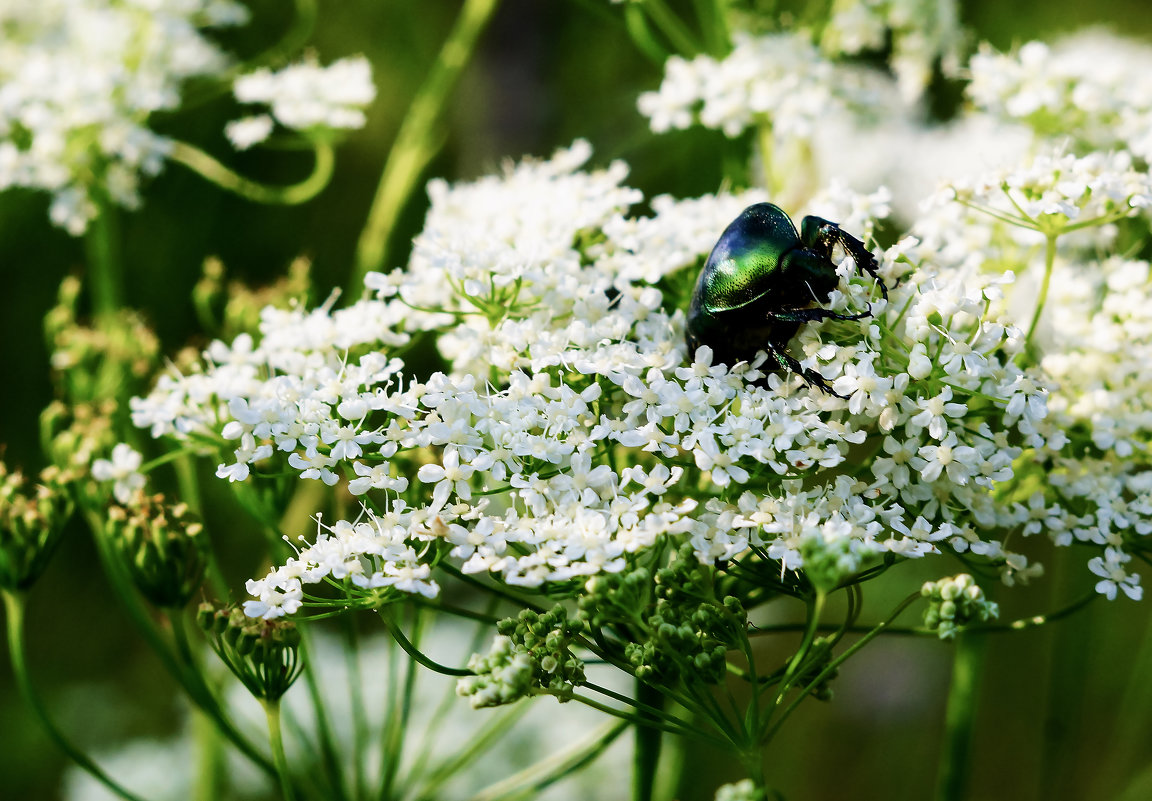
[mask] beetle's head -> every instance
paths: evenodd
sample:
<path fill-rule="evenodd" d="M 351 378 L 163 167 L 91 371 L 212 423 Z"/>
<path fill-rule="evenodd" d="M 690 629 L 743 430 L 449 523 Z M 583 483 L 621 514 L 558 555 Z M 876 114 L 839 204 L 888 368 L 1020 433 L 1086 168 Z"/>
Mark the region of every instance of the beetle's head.
<path fill-rule="evenodd" d="M 843 233 L 836 223 L 814 216 L 808 216 L 803 219 L 801 227 L 801 241 L 806 248 L 826 259 L 831 259 L 833 248 L 842 241 Z"/>

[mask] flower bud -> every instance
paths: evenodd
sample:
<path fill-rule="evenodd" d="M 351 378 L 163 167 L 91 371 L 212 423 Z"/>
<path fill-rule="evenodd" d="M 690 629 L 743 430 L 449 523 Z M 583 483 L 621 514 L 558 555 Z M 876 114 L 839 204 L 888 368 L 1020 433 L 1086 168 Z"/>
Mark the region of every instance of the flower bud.
<path fill-rule="evenodd" d="M 279 700 L 301 673 L 303 664 L 299 657 L 300 633 L 291 621 L 248 618 L 237 606 L 216 608 L 209 604 L 202 604 L 197 613 L 197 621 L 209 637 L 212 647 L 233 673 L 256 698 L 274 702 Z"/>
<path fill-rule="evenodd" d="M 25 590 L 40 577 L 57 545 L 73 507 L 68 485 L 72 477 L 56 467 L 50 467 L 41 472 L 39 484 L 30 487 L 21 472 L 10 473 L 4 463 L 0 461 L 0 587 L 9 590 Z"/>
<path fill-rule="evenodd" d="M 960 574 L 954 577 L 944 578 L 935 582 L 925 582 L 920 593 L 930 601 L 924 615 L 924 623 L 928 629 L 936 631 L 941 639 L 953 638 L 958 629 L 971 623 L 984 622 L 998 616 L 998 605 L 984 598 L 983 591 L 969 574 Z"/>
<path fill-rule="evenodd" d="M 113 545 L 120 553 L 136 586 L 150 602 L 161 608 L 179 608 L 184 606 L 201 586 L 207 561 L 209 545 L 201 523 L 194 518 L 185 504 L 166 505 L 163 495 L 146 496 L 139 492 L 128 506 L 112 505 L 108 512 L 106 532 Z"/>

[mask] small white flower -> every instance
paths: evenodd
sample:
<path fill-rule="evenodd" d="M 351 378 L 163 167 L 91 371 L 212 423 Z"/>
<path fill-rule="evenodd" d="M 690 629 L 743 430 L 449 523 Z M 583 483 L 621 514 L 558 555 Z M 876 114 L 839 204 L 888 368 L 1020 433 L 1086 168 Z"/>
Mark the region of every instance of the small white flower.
<path fill-rule="evenodd" d="M 226 123 L 225 130 L 225 135 L 237 150 L 246 150 L 268 139 L 272 132 L 274 125 L 274 121 L 271 116 L 264 114 L 246 117 Z"/>
<path fill-rule="evenodd" d="M 98 481 L 113 481 L 113 495 L 120 504 L 129 504 L 132 498 L 145 484 L 145 476 L 139 472 L 143 459 L 142 455 L 125 443 L 119 443 L 113 449 L 110 460 L 101 458 L 93 461 L 91 469 L 92 477 Z"/>
<path fill-rule="evenodd" d="M 432 502 L 429 508 L 429 513 L 434 514 L 442 508 L 447 501 L 450 493 L 454 491 L 458 498 L 466 501 L 471 499 L 471 490 L 468 481 L 476 470 L 471 464 L 460 464 L 460 452 L 455 448 L 450 448 L 445 451 L 442 465 L 426 464 L 419 469 L 417 477 L 421 482 L 434 484 Z"/>
<path fill-rule="evenodd" d="M 1115 599 L 1118 590 L 1122 590 L 1131 600 L 1142 600 L 1143 591 L 1138 574 L 1129 574 L 1124 567 L 1131 559 L 1130 555 L 1116 548 L 1110 547 L 1105 549 L 1104 557 L 1097 556 L 1091 559 L 1088 564 L 1090 571 L 1103 578 L 1095 585 L 1096 591 L 1111 600 Z"/>

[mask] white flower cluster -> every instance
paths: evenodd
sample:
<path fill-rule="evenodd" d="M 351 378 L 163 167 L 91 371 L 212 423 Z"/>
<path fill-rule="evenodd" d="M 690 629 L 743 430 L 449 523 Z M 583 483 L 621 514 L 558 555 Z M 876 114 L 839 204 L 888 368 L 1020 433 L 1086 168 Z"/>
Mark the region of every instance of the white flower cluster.
<path fill-rule="evenodd" d="M 525 162 L 502 177 L 456 187 L 434 184 L 432 209 L 408 271 L 369 279 L 378 296 L 340 312 L 266 312 L 262 339 L 213 344 L 203 373 L 165 378 L 148 398 L 133 403 L 135 422 L 160 434 L 224 436 L 242 443 L 220 476 L 247 481 L 252 463 L 284 460 L 304 477 L 347 485 L 366 505 L 360 519 L 323 527 L 318 541 L 250 587 L 249 614 L 271 617 L 293 612 L 306 602 L 305 585 L 328 579 L 342 582 L 349 593 L 437 592 L 430 569 L 447 559 L 466 573 L 488 572 L 511 584 L 533 586 L 625 569 L 632 556 L 668 538 L 689 540 L 702 561 L 739 558 L 751 547 L 797 570 L 830 551 L 846 573 L 881 551 L 916 557 L 946 547 L 987 557 L 1010 579 L 1034 570 L 996 537 L 1022 512 L 997 501 L 992 486 L 1010 479 L 1023 446 L 1044 448 L 1045 386 L 1012 363 L 1020 333 L 986 315 L 997 284 L 966 286 L 924 266 L 879 301 L 869 283 L 853 278 L 829 296 L 828 306 L 842 310 L 873 307 L 875 318 L 804 326 L 791 348 L 806 368 L 819 369 L 845 399 L 821 394 L 793 376 L 767 375 L 750 365 L 714 365 L 708 348 L 685 354 L 683 312 L 665 310 L 663 292 L 643 276 L 690 285 L 712 241 L 692 232 L 636 237 L 686 213 L 668 199 L 649 223 L 619 219 L 638 194 L 621 186 L 623 165 L 592 173 L 577 171 L 588 151 L 580 145 L 549 163 Z M 381 351 L 405 340 L 396 330 L 405 316 L 441 326 L 438 341 L 451 369 L 419 381 Z M 892 280 L 914 246 L 906 243 L 886 258 L 883 270 Z M 688 210 L 732 210 L 732 199 L 684 201 Z M 665 276 L 664 264 L 692 266 Z"/>
<path fill-rule="evenodd" d="M 270 105 L 271 116 L 264 114 L 247 117 L 230 123 L 225 130 L 227 135 L 237 149 L 245 149 L 264 140 L 271 134 L 275 121 L 290 129 L 301 131 L 316 129 L 359 129 L 367 123 L 364 109 L 375 99 L 376 90 L 372 81 L 371 66 L 365 57 L 360 56 L 342 59 L 326 67 L 311 63 L 298 63 L 277 71 L 264 68 L 237 78 L 234 84 L 235 98 L 242 103 Z"/>
<path fill-rule="evenodd" d="M 817 127 L 838 110 L 853 106 L 867 107 L 874 104 L 880 75 L 865 69 L 836 64 L 824 57 L 805 34 L 776 33 L 755 37 L 737 33 L 733 51 L 721 61 L 701 54 L 690 61 L 674 56 L 665 63 L 665 76 L 658 91 L 641 94 L 638 103 L 640 113 L 649 118 L 651 130 L 658 133 L 700 124 L 734 137 L 761 122 L 770 122 L 776 138 L 810 138 Z"/>
<path fill-rule="evenodd" d="M 1130 154 L 1120 151 L 1112 153 L 1093 152 L 1083 156 L 1041 154 L 1025 164 L 970 179 L 957 180 L 940 192 L 935 199 L 937 205 L 958 201 L 1019 226 L 1044 233 L 1058 233 L 1072 224 L 1089 227 L 1139 213 L 1140 209 L 1152 208 L 1152 178 L 1147 171 L 1134 168 Z"/>
<path fill-rule="evenodd" d="M 942 192 L 932 213 L 922 218 L 914 231 L 923 237 L 922 248 L 959 273 L 1000 272 L 1006 264 L 1021 272 L 1019 288 L 995 302 L 1025 327 L 1034 315 L 1045 265 L 1037 255 L 1037 231 L 1058 237 L 1049 281 L 1050 291 L 1030 343 L 1045 373 L 1059 388 L 1049 396 L 1046 427 L 1057 433 L 1031 459 L 1034 483 L 1022 476 L 1021 485 L 1033 487 L 1014 501 L 1019 507 L 1017 530 L 1024 536 L 1042 533 L 1059 546 L 1078 544 L 1095 550 L 1088 567 L 1101 578 L 1096 589 L 1111 598 L 1120 590 L 1133 599 L 1142 596 L 1138 575 L 1129 571 L 1152 528 L 1152 466 L 1147 456 L 1152 435 L 1152 403 L 1146 382 L 1148 360 L 1152 358 L 1152 316 L 1147 302 L 1152 275 L 1148 262 L 1108 255 L 1117 232 L 1111 222 L 1135 214 L 1152 203 L 1152 181 L 1146 171 L 1133 169 L 1128 153 L 1096 153 L 1085 156 L 1039 156 L 1013 170 L 999 172 Z"/>
<path fill-rule="evenodd" d="M 971 82 L 966 91 L 975 105 L 997 115 L 1027 122 L 1042 136 L 1064 143 L 1071 135 L 1080 146 L 1103 149 L 1122 147 L 1147 160 L 1152 158 L 1152 49 L 1142 44 L 1096 30 L 1067 39 L 1051 47 L 1039 41 L 1028 42 L 1013 54 L 1000 54 L 985 45 L 970 61 Z"/>
<path fill-rule="evenodd" d="M 837 0 L 833 5 L 831 18 L 823 30 L 822 45 L 831 51 L 850 55 L 870 51 L 881 51 L 891 46 L 889 61 L 904 99 L 909 102 L 918 99 L 928 86 L 937 61 L 946 75 L 954 75 L 958 73 L 964 36 L 955 0 Z"/>
<path fill-rule="evenodd" d="M 80 235 L 97 213 L 99 198 L 130 208 L 138 206 L 140 178 L 156 175 L 162 167 L 169 147 L 167 141 L 147 128 L 149 114 L 178 107 L 182 82 L 191 77 L 221 73 L 227 62 L 216 46 L 201 35 L 200 28 L 241 23 L 247 18 L 245 7 L 228 0 L 150 0 L 146 2 L 111 2 L 107 0 L 7 0 L 0 9 L 0 158 L 0 190 L 16 186 L 46 190 L 52 194 L 50 219 L 73 235 Z"/>

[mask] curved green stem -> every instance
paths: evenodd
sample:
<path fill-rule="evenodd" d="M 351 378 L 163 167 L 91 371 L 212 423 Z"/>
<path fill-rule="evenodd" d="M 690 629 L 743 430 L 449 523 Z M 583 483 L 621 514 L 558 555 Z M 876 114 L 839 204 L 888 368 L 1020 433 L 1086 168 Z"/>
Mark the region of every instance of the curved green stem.
<path fill-rule="evenodd" d="M 945 741 L 940 758 L 936 797 L 937 801 L 962 801 L 966 796 L 970 773 L 969 762 L 977 698 L 987 641 L 979 632 L 963 632 L 957 635 L 952 677 L 948 696 L 945 727 Z"/>
<path fill-rule="evenodd" d="M 1056 252 L 1057 233 L 1046 233 L 1045 270 L 1038 296 L 1035 310 L 1025 338 L 1025 351 L 1031 342 L 1045 305 L 1055 260 Z"/>
<path fill-rule="evenodd" d="M 332 145 L 322 141 L 313 142 L 315 161 L 312 173 L 301 182 L 283 187 L 273 187 L 243 177 L 200 149 L 180 141 L 174 141 L 169 154 L 170 158 L 225 189 L 254 202 L 283 205 L 293 205 L 305 202 L 313 198 L 326 186 L 332 175 L 335 160 Z"/>
<path fill-rule="evenodd" d="M 281 726 L 281 711 L 279 701 L 270 701 L 264 698 L 262 701 L 268 721 L 270 743 L 283 795 L 285 801 L 294 801 L 295 797 L 284 751 Z"/>
<path fill-rule="evenodd" d="M 358 297 L 367 273 L 381 268 L 385 263 L 389 239 L 400 212 L 411 195 L 421 174 L 441 147 L 442 139 L 435 131 L 449 96 L 474 50 L 478 39 L 497 7 L 499 0 L 465 0 L 463 7 L 424 83 L 419 90 L 402 123 L 387 159 L 367 221 L 358 243 L 355 266 L 348 285 L 353 297 Z"/>
<path fill-rule="evenodd" d="M 8 649 L 13 672 L 20 694 L 39 720 L 43 728 L 58 747 L 79 766 L 113 793 L 128 801 L 143 801 L 143 799 L 117 783 L 90 758 L 67 738 L 48 715 L 46 708 L 34 689 L 28 669 L 24 648 L 25 600 L 23 596 L 7 590 L 2 590 L 8 625 L 7 630 Z"/>
<path fill-rule="evenodd" d="M 317 0 L 295 0 L 292 23 L 281 38 L 265 50 L 242 62 L 234 64 L 207 86 L 195 86 L 185 94 L 181 104 L 181 111 L 190 111 L 219 96 L 231 91 L 233 83 L 237 77 L 261 67 L 276 67 L 285 62 L 305 46 L 314 29 L 317 13 Z"/>
<path fill-rule="evenodd" d="M 420 651 L 404 634 L 400 626 L 391 619 L 390 615 L 381 610 L 380 615 L 389 633 L 400 647 L 417 663 L 435 672 L 450 676 L 470 676 L 475 674 L 466 668 L 454 668 L 439 664 Z"/>
<path fill-rule="evenodd" d="M 285 61 L 306 45 L 315 25 L 317 14 L 317 0 L 294 0 L 294 17 L 291 26 L 280 41 L 237 68 L 236 72 L 260 66 L 275 66 Z"/>

